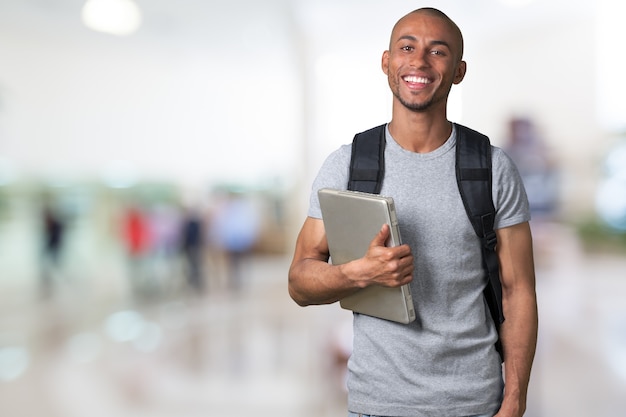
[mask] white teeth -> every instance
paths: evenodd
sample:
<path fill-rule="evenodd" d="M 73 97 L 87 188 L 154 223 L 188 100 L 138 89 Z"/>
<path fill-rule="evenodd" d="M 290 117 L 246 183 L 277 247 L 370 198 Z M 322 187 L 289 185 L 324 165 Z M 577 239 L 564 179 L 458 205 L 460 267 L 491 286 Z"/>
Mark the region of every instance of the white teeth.
<path fill-rule="evenodd" d="M 407 76 L 403 78 L 406 82 L 426 84 L 430 82 L 427 78 L 423 77 L 411 76 Z"/>

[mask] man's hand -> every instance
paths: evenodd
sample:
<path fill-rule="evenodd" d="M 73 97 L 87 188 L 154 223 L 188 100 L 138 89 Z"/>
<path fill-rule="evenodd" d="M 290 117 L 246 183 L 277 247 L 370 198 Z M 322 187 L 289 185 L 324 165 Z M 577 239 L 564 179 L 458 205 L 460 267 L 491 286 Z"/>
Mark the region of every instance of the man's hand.
<path fill-rule="evenodd" d="M 412 254 L 409 246 L 405 244 L 400 246 L 390 247 L 385 246 L 390 236 L 390 230 L 389 226 L 385 224 L 371 241 L 368 250 L 363 258 L 344 265 L 344 273 L 353 280 L 358 283 L 358 287 L 365 287 L 373 284 L 389 287 L 398 287 L 412 281 L 414 267 Z"/>
<path fill-rule="evenodd" d="M 516 404 L 512 401 L 509 401 L 505 398 L 499 411 L 494 417 L 522 417 L 525 411 L 525 404 Z"/>

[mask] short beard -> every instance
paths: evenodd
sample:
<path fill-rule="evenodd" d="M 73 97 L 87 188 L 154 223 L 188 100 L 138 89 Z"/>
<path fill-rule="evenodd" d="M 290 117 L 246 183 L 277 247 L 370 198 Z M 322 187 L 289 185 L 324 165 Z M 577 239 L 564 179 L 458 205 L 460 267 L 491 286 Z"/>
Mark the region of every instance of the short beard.
<path fill-rule="evenodd" d="M 410 103 L 401 98 L 399 94 L 394 94 L 395 96 L 402 105 L 409 110 L 415 112 L 422 112 L 427 110 L 433 105 L 434 101 L 432 98 L 425 102 L 421 103 Z"/>

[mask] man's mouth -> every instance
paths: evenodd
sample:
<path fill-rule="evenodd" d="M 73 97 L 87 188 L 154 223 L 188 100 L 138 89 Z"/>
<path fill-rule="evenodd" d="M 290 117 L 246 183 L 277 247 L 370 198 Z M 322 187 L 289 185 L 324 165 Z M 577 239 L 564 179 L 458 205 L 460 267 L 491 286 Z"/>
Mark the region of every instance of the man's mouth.
<path fill-rule="evenodd" d="M 421 77 L 412 75 L 408 75 L 403 77 L 403 80 L 408 83 L 417 84 L 428 84 L 432 82 L 431 80 L 425 77 Z"/>

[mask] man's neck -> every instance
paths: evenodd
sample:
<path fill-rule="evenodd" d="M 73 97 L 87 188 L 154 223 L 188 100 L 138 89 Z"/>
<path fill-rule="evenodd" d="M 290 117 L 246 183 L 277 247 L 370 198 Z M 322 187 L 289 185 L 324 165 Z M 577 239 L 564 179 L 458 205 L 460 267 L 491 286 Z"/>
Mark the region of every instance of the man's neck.
<path fill-rule="evenodd" d="M 403 148 L 410 151 L 418 153 L 426 153 L 431 152 L 443 145 L 451 135 L 452 131 L 452 124 L 447 119 L 445 112 L 434 115 L 429 112 L 419 113 L 410 111 L 399 114 L 394 111 L 393 117 L 389 125 L 389 131 L 398 144 Z"/>

